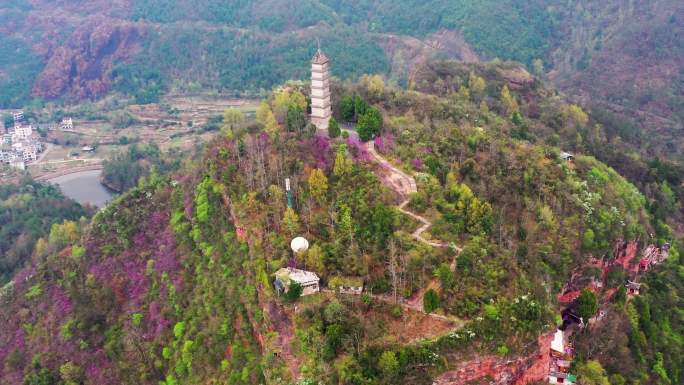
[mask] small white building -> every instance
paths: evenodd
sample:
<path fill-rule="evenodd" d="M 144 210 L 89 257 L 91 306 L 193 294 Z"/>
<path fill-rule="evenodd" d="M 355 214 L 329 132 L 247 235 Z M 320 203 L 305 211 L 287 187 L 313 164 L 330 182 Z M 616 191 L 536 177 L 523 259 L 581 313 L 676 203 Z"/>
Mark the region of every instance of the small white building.
<path fill-rule="evenodd" d="M 72 118 L 70 117 L 66 117 L 61 120 L 60 128 L 63 130 L 73 130 L 74 127 Z"/>
<path fill-rule="evenodd" d="M 560 154 L 560 159 L 564 161 L 573 161 L 574 159 L 574 155 L 570 153 L 563 151 L 561 151 Z"/>
<path fill-rule="evenodd" d="M 15 126 L 14 131 L 12 135 L 12 140 L 15 141 L 24 140 L 30 138 L 33 134 L 33 126 L 31 125 L 17 125 L 19 126 Z"/>
<path fill-rule="evenodd" d="M 35 146 L 31 145 L 23 147 L 22 156 L 24 162 L 29 162 L 37 160 L 37 155 L 38 151 Z"/>
<path fill-rule="evenodd" d="M 287 293 L 292 282 L 298 283 L 303 289 L 302 296 L 316 293 L 320 290 L 319 286 L 320 278 L 313 272 L 288 267 L 279 269 L 275 274 L 275 279 L 274 284 L 279 294 Z"/>
<path fill-rule="evenodd" d="M 24 115 L 23 111 L 17 111 L 12 114 L 13 115 L 13 119 L 15 123 L 22 121 L 24 119 Z"/>
<path fill-rule="evenodd" d="M 565 353 L 565 338 L 564 333 L 562 330 L 558 329 L 557 330 L 554 335 L 554 337 L 551 343 L 551 349 L 556 352 L 563 354 Z"/>
<path fill-rule="evenodd" d="M 90 146 L 83 146 L 82 149 L 83 152 L 92 152 L 96 149 L 94 147 Z"/>

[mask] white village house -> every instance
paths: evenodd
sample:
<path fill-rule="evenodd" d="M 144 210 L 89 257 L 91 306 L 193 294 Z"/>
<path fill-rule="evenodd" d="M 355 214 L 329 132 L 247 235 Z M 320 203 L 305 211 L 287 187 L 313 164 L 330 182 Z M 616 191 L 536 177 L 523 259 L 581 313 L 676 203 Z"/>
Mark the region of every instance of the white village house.
<path fill-rule="evenodd" d="M 12 114 L 13 115 L 13 119 L 15 123 L 15 124 L 24 119 L 24 115 L 23 111 L 17 111 Z"/>
<path fill-rule="evenodd" d="M 574 155 L 570 153 L 563 151 L 561 151 L 560 154 L 560 159 L 564 161 L 573 161 L 574 159 Z"/>
<path fill-rule="evenodd" d="M 70 117 L 66 117 L 61 120 L 60 128 L 63 130 L 73 130 L 74 126 L 73 123 L 73 119 Z"/>
<path fill-rule="evenodd" d="M 14 131 L 12 135 L 13 141 L 17 141 L 24 140 L 30 138 L 33 134 L 33 126 L 31 125 L 19 125 L 14 127 Z"/>

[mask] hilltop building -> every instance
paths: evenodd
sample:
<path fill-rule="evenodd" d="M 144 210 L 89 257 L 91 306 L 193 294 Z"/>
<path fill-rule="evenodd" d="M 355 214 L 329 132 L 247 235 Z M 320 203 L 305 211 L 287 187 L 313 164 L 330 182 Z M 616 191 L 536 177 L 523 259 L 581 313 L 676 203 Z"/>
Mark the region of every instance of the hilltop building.
<path fill-rule="evenodd" d="M 290 284 L 294 282 L 298 283 L 303 289 L 302 296 L 306 295 L 313 294 L 319 291 L 319 277 L 313 272 L 288 267 L 279 269 L 275 274 L 275 279 L 274 284 L 279 294 L 286 293 L 289 289 Z"/>
<path fill-rule="evenodd" d="M 329 58 L 321 51 L 319 46 L 317 51 L 311 61 L 312 66 L 311 85 L 311 122 L 320 130 L 327 130 L 330 118 L 332 114 L 331 105 L 331 99 L 329 79 L 330 78 L 329 67 Z"/>

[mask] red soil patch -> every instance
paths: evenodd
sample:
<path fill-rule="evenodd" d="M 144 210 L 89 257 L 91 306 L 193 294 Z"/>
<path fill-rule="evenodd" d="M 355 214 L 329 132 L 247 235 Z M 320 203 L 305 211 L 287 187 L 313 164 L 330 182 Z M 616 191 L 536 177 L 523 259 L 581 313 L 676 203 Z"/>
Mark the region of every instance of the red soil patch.
<path fill-rule="evenodd" d="M 387 332 L 389 337 L 400 343 L 408 343 L 419 339 L 428 338 L 432 338 L 443 335 L 452 330 L 457 326 L 454 322 L 435 318 L 420 312 L 408 311 L 405 310 L 405 319 L 396 319 L 392 317 L 388 317 Z"/>
<path fill-rule="evenodd" d="M 293 380 L 297 380 L 299 377 L 299 370 L 300 362 L 294 354 L 292 350 L 292 341 L 294 338 L 294 327 L 290 317 L 282 306 L 274 302 L 270 302 L 268 305 L 268 314 L 274 330 L 278 332 L 277 344 L 281 349 L 280 356 L 285 362 L 288 367 Z"/>
<path fill-rule="evenodd" d="M 615 264 L 622 266 L 625 271 L 630 271 L 630 266 L 631 262 L 636 256 L 638 249 L 638 245 L 636 241 L 632 241 L 628 242 L 617 242 L 614 250 Z"/>

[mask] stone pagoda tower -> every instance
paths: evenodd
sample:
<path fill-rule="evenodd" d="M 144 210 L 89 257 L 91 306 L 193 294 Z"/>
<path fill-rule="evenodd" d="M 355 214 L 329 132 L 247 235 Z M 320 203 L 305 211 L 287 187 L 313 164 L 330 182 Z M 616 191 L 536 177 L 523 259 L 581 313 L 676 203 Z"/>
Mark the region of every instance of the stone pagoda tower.
<path fill-rule="evenodd" d="M 329 60 L 325 54 L 320 50 L 320 43 L 317 50 L 311 61 L 312 66 L 311 89 L 311 122 L 320 130 L 327 130 L 330 118 L 332 114 L 329 78 L 330 77 L 329 68 Z"/>

